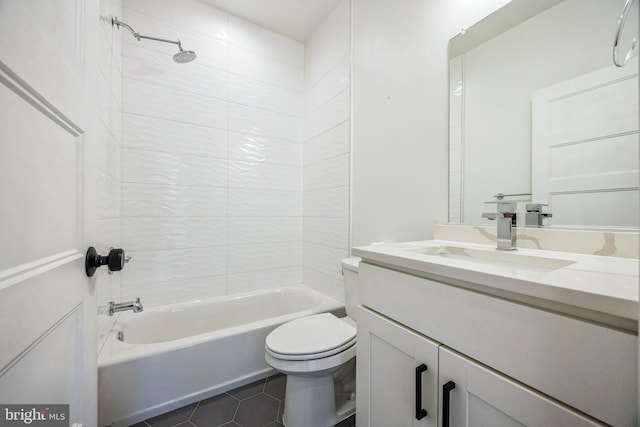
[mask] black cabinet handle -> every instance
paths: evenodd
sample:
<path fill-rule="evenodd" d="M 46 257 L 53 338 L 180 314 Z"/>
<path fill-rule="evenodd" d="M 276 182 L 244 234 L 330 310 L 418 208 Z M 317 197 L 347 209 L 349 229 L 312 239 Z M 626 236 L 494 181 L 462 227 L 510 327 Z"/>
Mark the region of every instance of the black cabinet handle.
<path fill-rule="evenodd" d="M 443 385 L 443 392 L 442 415 L 442 427 L 449 427 L 450 409 L 450 391 L 455 389 L 455 384 L 452 380 Z"/>
<path fill-rule="evenodd" d="M 416 389 L 415 394 L 415 416 L 417 420 L 420 420 L 427 416 L 427 411 L 422 408 L 422 373 L 428 370 L 426 364 L 422 364 L 415 368 L 415 385 Z"/>

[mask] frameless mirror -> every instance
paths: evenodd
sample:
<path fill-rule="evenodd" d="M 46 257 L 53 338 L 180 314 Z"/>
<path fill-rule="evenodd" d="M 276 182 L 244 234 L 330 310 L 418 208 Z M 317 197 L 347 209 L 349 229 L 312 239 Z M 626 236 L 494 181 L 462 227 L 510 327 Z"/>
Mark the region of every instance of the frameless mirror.
<path fill-rule="evenodd" d="M 637 229 L 639 224 L 638 52 L 624 68 L 613 66 L 612 56 L 613 42 L 625 0 L 514 0 L 451 40 L 449 46 L 450 86 L 450 143 L 449 222 L 475 225 L 490 224 L 481 213 L 495 211 L 496 205 L 485 204 L 499 193 L 524 195 L 511 197 L 518 203 L 519 218 L 525 216 L 526 203 L 548 205 L 552 226 L 597 228 L 608 227 Z M 638 27 L 637 1 L 621 36 L 621 49 L 626 52 Z"/>

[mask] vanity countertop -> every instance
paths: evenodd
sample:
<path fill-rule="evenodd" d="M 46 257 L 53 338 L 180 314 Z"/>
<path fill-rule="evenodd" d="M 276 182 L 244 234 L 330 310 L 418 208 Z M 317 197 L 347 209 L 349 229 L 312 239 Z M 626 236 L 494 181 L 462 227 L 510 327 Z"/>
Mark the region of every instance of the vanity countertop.
<path fill-rule="evenodd" d="M 519 249 L 515 251 L 497 251 L 496 246 L 439 240 L 430 240 L 356 247 L 352 251 L 353 255 L 360 256 L 366 262 L 485 293 L 611 325 L 637 331 L 639 288 L 639 260 L 531 249 Z"/>

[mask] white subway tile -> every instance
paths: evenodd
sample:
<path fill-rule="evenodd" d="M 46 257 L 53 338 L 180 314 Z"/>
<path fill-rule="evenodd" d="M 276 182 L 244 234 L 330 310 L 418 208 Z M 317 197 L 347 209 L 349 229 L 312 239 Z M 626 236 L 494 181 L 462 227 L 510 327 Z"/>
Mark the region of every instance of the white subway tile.
<path fill-rule="evenodd" d="M 227 187 L 227 159 L 222 159 L 173 153 L 133 149 L 124 149 L 122 158 L 123 168 L 123 182 L 158 184 L 195 185 L 219 187 Z"/>
<path fill-rule="evenodd" d="M 329 38 L 320 40 L 317 45 L 307 43 L 308 49 L 306 56 L 305 81 L 305 88 L 308 89 L 313 87 L 337 65 L 350 55 L 350 31 L 348 26 L 338 31 Z"/>
<path fill-rule="evenodd" d="M 303 118 L 303 95 L 299 92 L 288 89 L 238 75 L 232 74 L 229 77 L 229 100 L 235 103 L 299 117 Z"/>
<path fill-rule="evenodd" d="M 341 260 L 348 257 L 348 249 L 346 248 L 338 249 L 305 242 L 303 247 L 304 253 L 304 258 L 303 263 L 306 268 L 311 268 L 337 280 L 342 280 L 342 272 Z"/>
<path fill-rule="evenodd" d="M 350 122 L 347 121 L 331 129 L 304 143 L 304 164 L 305 166 L 341 155 L 350 152 Z"/>
<path fill-rule="evenodd" d="M 308 286 L 322 293 L 343 303 L 344 303 L 344 288 L 343 281 L 332 276 L 327 275 L 321 272 L 317 271 L 305 266 L 303 269 L 303 283 Z"/>
<path fill-rule="evenodd" d="M 121 0 L 104 0 L 115 3 L 107 7 L 142 34 L 181 40 L 184 48 L 196 50 L 199 59 L 187 65 L 174 64 L 171 58 L 177 48 L 170 44 L 135 40 L 128 32 L 104 26 L 103 50 L 110 49 L 113 61 L 101 63 L 105 71 L 98 98 L 103 105 L 100 116 L 106 127 L 99 136 L 101 192 L 98 205 L 103 211 L 101 240 L 111 240 L 121 233 L 122 242 L 133 259 L 122 275 L 122 299 L 141 297 L 147 306 L 300 283 L 303 279 L 317 290 L 343 301 L 342 277 L 338 276 L 340 261 L 348 253 L 349 172 L 349 1 L 342 0 L 305 45 L 212 8 L 198 0 L 127 0 L 124 12 Z M 123 74 L 123 87 L 109 82 Z M 121 155 L 123 171 L 115 165 Z M 121 130 L 123 150 L 118 152 Z M 111 291 L 99 295 L 102 302 Z M 303 178 L 302 164 L 308 165 Z M 119 178 L 124 177 L 121 192 Z"/>
<path fill-rule="evenodd" d="M 294 142 L 298 142 L 302 141 L 302 120 L 297 117 L 255 108 L 252 108 L 237 104 L 229 104 L 229 130 L 236 131 L 248 135 L 269 136 Z"/>
<path fill-rule="evenodd" d="M 227 72 L 194 62 L 189 64 L 176 64 L 165 56 L 140 44 L 132 44 L 126 43 L 124 47 L 123 56 L 123 77 L 138 80 L 156 86 L 173 89 L 179 91 L 200 94 L 224 100 L 228 98 L 228 91 Z"/>
<path fill-rule="evenodd" d="M 308 116 L 306 117 L 305 124 L 304 135 L 305 141 L 309 140 L 323 133 L 348 120 L 350 116 L 350 98 L 349 91 L 345 90 L 325 104 L 321 106 Z"/>
<path fill-rule="evenodd" d="M 227 275 L 218 275 L 209 277 L 197 278 L 193 278 L 185 280 L 174 280 L 155 282 L 145 282 L 130 286 L 125 286 L 122 291 L 122 300 L 128 301 L 140 297 L 142 302 L 145 307 L 149 307 L 158 306 L 175 303 L 186 302 L 223 296 L 227 294 Z"/>
<path fill-rule="evenodd" d="M 198 187 L 125 183 L 122 187 L 122 217 L 175 216 L 196 216 L 205 217 L 226 215 L 226 189 L 211 187 Z"/>
<path fill-rule="evenodd" d="M 294 242 L 298 242 L 302 241 L 303 221 L 301 217 L 230 217 L 228 223 L 228 236 L 230 244 L 243 245 L 261 243 Z"/>
<path fill-rule="evenodd" d="M 281 87 L 297 92 L 302 93 L 304 89 L 304 74 L 303 70 L 276 60 L 263 56 L 242 48 L 238 47 L 229 49 L 229 72 L 235 74 Z"/>
<path fill-rule="evenodd" d="M 229 136 L 229 158 L 232 159 L 254 162 L 260 162 L 273 165 L 277 164 L 291 166 L 302 166 L 303 146 L 302 142 L 293 142 L 272 137 L 260 136 L 231 132 Z"/>
<path fill-rule="evenodd" d="M 305 217 L 304 222 L 303 239 L 305 243 L 311 243 L 339 249 L 348 250 L 349 227 L 348 218 L 329 218 Z"/>
<path fill-rule="evenodd" d="M 183 92 L 173 89 L 164 88 L 135 80 L 124 78 L 123 83 L 123 103 L 125 112 L 189 123 L 220 128 L 226 128 L 227 122 L 227 103 L 215 98 L 197 94 Z"/>
<path fill-rule="evenodd" d="M 130 79 L 123 79 L 123 103 L 125 112 L 147 116 L 224 129 L 227 125 L 227 103 L 211 97 L 169 89 Z"/>
<path fill-rule="evenodd" d="M 230 189 L 228 194 L 229 204 L 229 217 L 251 217 L 255 216 L 262 217 L 271 217 L 275 216 L 298 217 L 302 216 L 302 192 L 261 190 L 261 191 L 242 189 Z"/>
<path fill-rule="evenodd" d="M 349 181 L 350 159 L 349 154 L 344 154 L 337 157 L 325 160 L 309 165 L 304 168 L 304 187 L 305 191 L 311 191 L 328 188 L 345 186 L 349 186 Z"/>
<path fill-rule="evenodd" d="M 259 162 L 252 162 L 236 161 L 234 160 L 229 162 L 229 188 L 256 189 L 260 189 L 290 191 L 302 191 L 302 168 L 279 165 L 270 165 Z"/>
<path fill-rule="evenodd" d="M 109 247 L 118 247 L 122 246 L 122 223 L 120 217 L 116 218 L 111 218 L 99 219 L 97 222 L 97 240 L 94 246 L 99 250 L 108 250 Z M 125 249 L 129 251 L 129 248 Z"/>
<path fill-rule="evenodd" d="M 228 248 L 228 270 L 229 274 L 257 271 L 289 267 L 298 267 L 302 265 L 302 242 L 284 242 L 280 243 L 259 244 L 239 245 L 230 245 Z"/>
<path fill-rule="evenodd" d="M 182 0 L 178 2 L 174 0 L 126 0 L 127 14 L 135 10 L 176 26 L 183 30 L 195 32 L 211 37 L 226 39 L 228 35 L 228 14 L 212 6 L 197 0 Z M 181 33 L 166 28 L 164 32 L 159 31 L 152 35 L 169 38 L 181 38 Z M 133 24 L 127 21 L 135 30 L 144 33 Z"/>
<path fill-rule="evenodd" d="M 219 247 L 155 250 L 151 251 L 130 251 L 131 261 L 127 264 L 127 268 L 122 271 L 122 287 L 132 286 L 144 283 L 154 283 L 175 280 L 181 280 L 206 277 L 226 274 L 227 248 L 223 246 Z"/>
<path fill-rule="evenodd" d="M 234 16 L 230 14 L 229 19 L 229 43 L 238 46 L 242 47 L 268 57 L 293 66 L 300 69 L 304 69 L 304 45 L 299 42 Z"/>
<path fill-rule="evenodd" d="M 209 156 L 221 158 L 227 158 L 227 131 L 220 129 L 214 128 L 131 114 L 123 113 L 123 147 L 140 148 L 179 153 Z"/>
<path fill-rule="evenodd" d="M 302 282 L 302 267 L 290 267 L 288 268 L 270 269 L 261 271 L 242 273 L 229 274 L 228 280 L 229 284 L 228 288 L 230 294 L 240 293 L 255 290 L 270 289 L 283 286 L 296 285 Z"/>
<path fill-rule="evenodd" d="M 156 217 L 151 216 L 143 218 L 127 218 L 122 224 L 122 238 L 123 246 L 129 251 L 142 251 L 177 248 L 189 248 L 219 246 L 224 246 L 227 242 L 227 221 L 225 217 L 179 217 L 175 218 L 169 217 Z"/>
<path fill-rule="evenodd" d="M 327 74 L 322 78 L 312 87 L 307 90 L 305 96 L 305 109 L 306 115 L 309 115 L 328 102 L 342 92 L 348 89 L 350 84 L 350 78 L 349 59 L 347 56 Z"/>
<path fill-rule="evenodd" d="M 349 187 L 339 187 L 337 188 L 326 189 L 314 191 L 305 192 L 304 201 L 304 217 L 324 217 L 343 218 L 348 216 L 349 206 Z"/>

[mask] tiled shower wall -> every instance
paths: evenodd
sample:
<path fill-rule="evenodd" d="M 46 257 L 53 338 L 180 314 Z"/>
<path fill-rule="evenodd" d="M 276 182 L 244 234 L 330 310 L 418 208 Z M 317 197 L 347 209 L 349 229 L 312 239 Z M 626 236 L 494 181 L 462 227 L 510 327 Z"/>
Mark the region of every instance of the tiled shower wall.
<path fill-rule="evenodd" d="M 109 16 L 120 16 L 122 11 L 122 0 L 100 0 L 100 19 L 97 31 L 98 55 L 98 70 L 93 74 L 96 80 L 94 85 L 98 116 L 95 144 L 98 187 L 97 208 L 97 240 L 95 246 L 99 253 L 106 254 L 110 247 L 121 247 L 121 188 L 120 184 L 121 174 L 121 105 L 122 35 L 111 26 Z M 117 274 L 108 274 L 106 268 L 96 270 L 95 276 L 98 302 L 98 306 L 106 306 L 110 300 L 120 301 L 121 296 L 121 276 Z M 101 315 L 98 318 L 98 346 L 101 347 L 114 321 L 113 317 Z"/>
<path fill-rule="evenodd" d="M 305 107 L 304 152 L 304 260 L 303 276 L 304 283 L 324 293 L 342 301 L 344 297 L 340 260 L 348 256 L 349 244 L 350 101 L 350 0 L 342 0 L 305 44 Z"/>
<path fill-rule="evenodd" d="M 127 300 L 140 296 L 144 304 L 153 305 L 302 282 L 302 170 L 303 146 L 304 48 L 302 44 L 246 22 L 195 0 L 125 0 L 123 20 L 142 34 L 181 40 L 184 48 L 196 50 L 199 59 L 189 64 L 175 64 L 170 57 L 178 50 L 175 45 L 135 39 L 123 29 L 122 132 L 122 245 L 133 258 L 122 275 L 122 298 Z"/>

